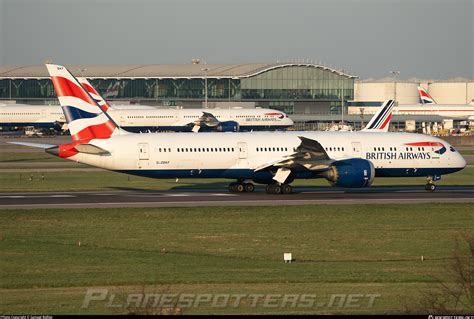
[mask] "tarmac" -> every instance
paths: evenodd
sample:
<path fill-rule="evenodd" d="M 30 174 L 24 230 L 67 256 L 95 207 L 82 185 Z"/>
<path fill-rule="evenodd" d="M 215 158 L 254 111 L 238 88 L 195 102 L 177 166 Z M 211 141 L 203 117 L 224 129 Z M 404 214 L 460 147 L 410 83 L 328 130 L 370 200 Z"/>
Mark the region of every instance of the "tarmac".
<path fill-rule="evenodd" d="M 181 190 L 160 191 L 140 189 L 128 189 L 108 191 L 74 192 L 28 192 L 0 193 L 0 209 L 70 208 L 111 208 L 134 207 L 187 207 L 210 206 L 271 206 L 321 204 L 373 204 L 396 203 L 400 204 L 421 203 L 451 203 L 474 202 L 474 186 L 439 186 L 435 192 L 426 192 L 422 186 L 409 186 L 405 187 L 373 187 L 365 189 L 350 190 L 344 189 L 330 189 L 322 187 L 308 188 L 296 188 L 293 194 L 280 195 L 268 194 L 258 187 L 254 193 L 230 193 L 221 189 L 199 190 Z"/>

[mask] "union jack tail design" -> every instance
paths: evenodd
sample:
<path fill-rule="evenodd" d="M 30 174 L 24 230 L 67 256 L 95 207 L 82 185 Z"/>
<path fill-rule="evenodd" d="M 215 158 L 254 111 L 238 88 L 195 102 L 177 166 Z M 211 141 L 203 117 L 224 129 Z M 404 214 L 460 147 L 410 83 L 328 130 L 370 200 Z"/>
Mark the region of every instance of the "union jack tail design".
<path fill-rule="evenodd" d="M 87 143 L 93 139 L 105 139 L 120 133 L 119 127 L 106 112 L 108 108 L 106 105 L 100 106 L 88 92 L 70 72 L 63 66 L 51 64 L 46 64 L 49 73 L 65 116 L 73 141 L 79 141 L 82 143 Z"/>
<path fill-rule="evenodd" d="M 394 100 L 386 100 L 382 105 L 379 110 L 372 118 L 365 128 L 361 131 L 378 132 L 387 132 L 389 127 L 390 119 L 391 121 L 392 111 L 395 104 Z"/>
<path fill-rule="evenodd" d="M 422 104 L 436 104 L 435 100 L 426 92 L 426 90 L 421 87 L 418 87 L 419 96 Z"/>
<path fill-rule="evenodd" d="M 98 92 L 90 83 L 87 79 L 82 77 L 78 77 L 77 79 L 79 82 L 83 87 L 85 89 L 101 108 L 104 112 L 106 112 L 110 109 L 114 110 L 113 109 L 108 103 Z"/>

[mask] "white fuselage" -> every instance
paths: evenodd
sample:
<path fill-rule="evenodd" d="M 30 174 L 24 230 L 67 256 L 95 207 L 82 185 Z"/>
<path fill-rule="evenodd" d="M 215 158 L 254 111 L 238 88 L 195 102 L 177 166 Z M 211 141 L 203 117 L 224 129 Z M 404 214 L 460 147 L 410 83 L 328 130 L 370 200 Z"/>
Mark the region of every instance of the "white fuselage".
<path fill-rule="evenodd" d="M 131 127 L 156 127 L 165 130 L 176 130 L 182 127 L 192 127 L 191 124 L 199 120 L 203 116 L 203 112 L 211 113 L 219 122 L 233 121 L 238 123 L 240 128 L 251 130 L 252 129 L 267 128 L 271 129 L 286 128 L 293 125 L 293 121 L 285 114 L 279 111 L 268 109 L 254 108 L 256 109 L 166 109 L 144 110 L 112 110 L 108 112 L 113 119 L 124 129 Z"/>
<path fill-rule="evenodd" d="M 52 127 L 63 124 L 66 122 L 63 112 L 60 106 L 42 105 L 26 105 L 18 104 L 10 105 L 0 105 L 0 126 L 23 126 Z"/>
<path fill-rule="evenodd" d="M 69 158 L 76 161 L 105 169 L 158 178 L 191 177 L 215 177 L 245 179 L 267 178 L 271 172 L 254 172 L 256 168 L 282 159 L 286 156 L 294 153 L 301 142 L 299 135 L 319 142 L 333 161 L 354 158 L 360 158 L 370 160 L 376 169 L 376 176 L 422 176 L 447 174 L 464 168 L 466 163 L 462 156 L 446 142 L 435 137 L 420 134 L 402 133 L 340 132 L 249 132 L 247 133 L 208 133 L 198 134 L 176 133 L 144 134 L 131 134 L 114 136 L 108 139 L 95 139 L 89 142 L 111 153 L 108 155 L 95 155 L 79 153 Z M 444 150 L 442 154 L 437 153 L 442 147 L 422 146 L 407 146 L 408 143 L 430 143 L 442 143 Z M 316 176 L 307 170 L 303 169 L 297 173 L 297 178 L 311 178 Z"/>
<path fill-rule="evenodd" d="M 427 104 L 416 104 L 410 105 L 400 105 L 396 106 L 393 110 L 393 115 L 435 115 L 446 118 L 468 118 L 474 115 L 474 105 L 449 105 Z M 349 106 L 349 114 L 360 114 L 362 108 L 354 106 Z M 364 108 L 364 113 L 368 114 L 374 113 L 379 109 L 374 107 L 372 108 Z"/>
<path fill-rule="evenodd" d="M 158 109 L 153 107 L 125 105 L 115 106 L 108 113 L 120 127 L 125 129 L 140 130 L 154 129 L 167 130 L 175 130 L 192 129 L 190 125 L 199 119 L 203 114 L 203 112 L 208 112 L 215 116 L 220 122 L 233 121 L 238 123 L 240 127 L 250 130 L 255 129 L 275 129 L 286 128 L 293 125 L 293 121 L 285 114 L 281 112 L 269 109 Z M 60 106 L 49 106 L 21 105 L 14 105 L 0 106 L 0 126 L 26 126 L 30 125 L 34 126 L 51 127 L 58 123 L 65 123 L 65 118 L 62 110 Z"/>
<path fill-rule="evenodd" d="M 455 104 L 451 105 L 429 104 L 416 104 L 414 105 L 399 105 L 395 108 L 393 113 L 396 115 L 437 115 L 442 117 L 455 118 L 467 118 L 474 115 L 474 105 L 457 105 Z"/>

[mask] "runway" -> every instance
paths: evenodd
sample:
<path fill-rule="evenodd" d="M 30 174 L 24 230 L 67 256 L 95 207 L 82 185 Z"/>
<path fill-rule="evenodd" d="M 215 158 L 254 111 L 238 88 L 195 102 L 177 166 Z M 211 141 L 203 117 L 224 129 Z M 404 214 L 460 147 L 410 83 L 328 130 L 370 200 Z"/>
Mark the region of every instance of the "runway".
<path fill-rule="evenodd" d="M 296 188 L 294 194 L 282 195 L 266 194 L 260 187 L 253 193 L 229 193 L 221 189 L 193 190 L 195 189 L 162 191 L 138 189 L 130 189 L 94 192 L 65 192 L 19 193 L 0 193 L 0 209 L 66 208 L 93 208 L 150 207 L 184 207 L 207 206 L 260 206 L 271 205 L 275 206 L 286 205 L 331 204 L 342 204 L 423 203 L 446 202 L 454 203 L 469 202 L 474 202 L 474 186 L 448 186 L 444 187 L 439 186 L 436 192 L 428 192 L 418 185 L 410 187 L 376 187 L 355 190 L 335 189 L 325 187 L 313 188 Z"/>

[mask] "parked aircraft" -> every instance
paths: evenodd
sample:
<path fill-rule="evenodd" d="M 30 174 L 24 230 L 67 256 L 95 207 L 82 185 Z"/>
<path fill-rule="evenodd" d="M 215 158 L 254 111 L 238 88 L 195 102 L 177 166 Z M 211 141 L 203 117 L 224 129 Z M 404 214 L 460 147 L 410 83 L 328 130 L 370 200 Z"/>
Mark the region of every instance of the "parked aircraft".
<path fill-rule="evenodd" d="M 394 109 L 394 114 L 401 115 L 438 115 L 445 118 L 452 118 L 465 119 L 469 117 L 474 115 L 474 104 L 436 104 L 435 100 L 422 88 L 418 87 L 419 94 L 421 103 L 413 105 L 399 105 Z"/>
<path fill-rule="evenodd" d="M 100 105 L 106 105 L 110 108 L 109 115 L 124 129 L 131 132 L 162 131 L 219 131 L 223 132 L 234 131 L 267 130 L 286 129 L 292 126 L 293 122 L 285 113 L 276 110 L 260 108 L 244 109 L 168 109 L 140 110 L 116 110 L 108 104 L 105 100 L 85 78 L 77 78 L 92 97 L 97 100 Z"/>

